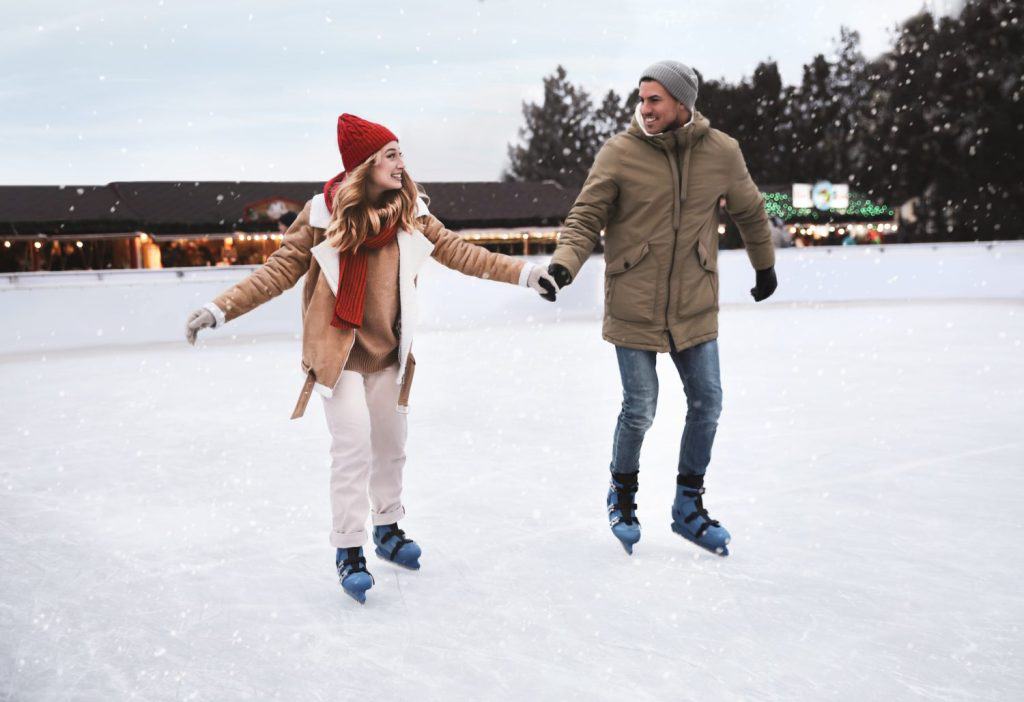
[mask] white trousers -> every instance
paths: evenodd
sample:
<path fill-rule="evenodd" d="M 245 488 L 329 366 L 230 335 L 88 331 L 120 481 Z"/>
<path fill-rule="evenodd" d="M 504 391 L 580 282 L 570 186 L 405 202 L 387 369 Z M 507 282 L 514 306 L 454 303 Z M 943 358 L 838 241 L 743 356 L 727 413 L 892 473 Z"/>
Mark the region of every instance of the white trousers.
<path fill-rule="evenodd" d="M 379 372 L 366 375 L 344 370 L 331 398 L 323 398 L 325 416 L 331 436 L 331 460 L 330 493 L 333 518 L 330 542 L 336 548 L 349 548 L 363 545 L 367 541 L 366 520 L 372 506 L 372 522 L 375 526 L 392 523 L 401 519 L 405 513 L 401 500 L 403 470 L 406 460 L 407 416 L 397 411 L 400 387 L 397 383 L 398 365 Z"/>

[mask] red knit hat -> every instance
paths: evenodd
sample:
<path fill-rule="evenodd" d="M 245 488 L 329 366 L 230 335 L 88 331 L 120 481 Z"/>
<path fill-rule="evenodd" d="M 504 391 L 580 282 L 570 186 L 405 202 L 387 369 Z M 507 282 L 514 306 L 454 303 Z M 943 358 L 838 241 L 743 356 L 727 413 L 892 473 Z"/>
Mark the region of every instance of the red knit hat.
<path fill-rule="evenodd" d="M 332 211 L 334 191 L 347 174 L 361 164 L 387 144 L 398 139 L 391 131 L 382 125 L 364 120 L 354 115 L 344 113 L 338 118 L 337 129 L 338 144 L 345 170 L 327 182 L 323 188 L 328 211 Z"/>
<path fill-rule="evenodd" d="M 338 143 L 345 170 L 350 172 L 391 141 L 398 141 L 397 137 L 388 129 L 382 125 L 367 121 L 353 115 L 345 113 L 338 118 L 337 131 Z"/>

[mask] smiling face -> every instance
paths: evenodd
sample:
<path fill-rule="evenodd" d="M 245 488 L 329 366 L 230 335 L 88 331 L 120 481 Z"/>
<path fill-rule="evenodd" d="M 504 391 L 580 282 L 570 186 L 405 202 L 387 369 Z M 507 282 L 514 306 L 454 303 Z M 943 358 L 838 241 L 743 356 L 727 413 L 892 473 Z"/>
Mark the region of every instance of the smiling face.
<path fill-rule="evenodd" d="M 404 160 L 397 141 L 392 141 L 383 148 L 379 161 L 371 166 L 368 174 L 367 187 L 370 193 L 379 195 L 388 191 L 401 189 L 403 184 L 404 166 Z"/>
<path fill-rule="evenodd" d="M 691 115 L 685 106 L 674 98 L 658 81 L 649 79 L 641 81 L 639 86 L 640 112 L 644 129 L 650 134 L 656 134 L 677 128 L 689 122 Z"/>

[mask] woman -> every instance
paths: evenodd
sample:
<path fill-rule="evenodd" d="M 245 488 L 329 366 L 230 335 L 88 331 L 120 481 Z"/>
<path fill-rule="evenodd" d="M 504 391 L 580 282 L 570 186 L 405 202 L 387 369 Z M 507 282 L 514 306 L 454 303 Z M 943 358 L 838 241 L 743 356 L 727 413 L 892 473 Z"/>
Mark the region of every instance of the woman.
<path fill-rule="evenodd" d="M 259 269 L 189 316 L 186 335 L 192 345 L 200 329 L 222 325 L 289 289 L 308 271 L 303 294 L 303 368 L 307 376 L 292 418 L 301 416 L 314 389 L 321 395 L 332 441 L 330 492 L 333 516 L 331 543 L 336 549 L 336 566 L 343 590 L 362 604 L 373 581 L 363 556 L 366 519 L 372 508 L 372 535 L 377 556 L 413 570 L 419 568 L 420 547 L 396 525 L 405 513 L 401 498 L 406 436 L 406 413 L 415 364 L 411 349 L 416 313 L 415 278 L 427 255 L 466 275 L 527 286 L 553 301 L 557 287 L 543 268 L 475 246 L 446 229 L 430 212 L 405 168 L 397 137 L 385 127 L 345 113 L 338 119 L 338 141 L 345 170 L 308 203 L 288 231 L 281 246 Z"/>

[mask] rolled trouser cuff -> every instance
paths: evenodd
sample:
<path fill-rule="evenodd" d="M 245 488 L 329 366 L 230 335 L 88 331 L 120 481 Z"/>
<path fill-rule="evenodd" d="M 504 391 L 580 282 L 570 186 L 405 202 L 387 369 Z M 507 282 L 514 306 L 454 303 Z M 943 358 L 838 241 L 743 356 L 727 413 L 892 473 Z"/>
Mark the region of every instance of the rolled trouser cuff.
<path fill-rule="evenodd" d="M 372 522 L 374 526 L 380 526 L 395 523 L 405 517 L 405 511 L 404 506 L 400 505 L 396 508 L 382 513 L 372 513 Z"/>
<path fill-rule="evenodd" d="M 330 543 L 335 548 L 347 548 L 360 547 L 366 543 L 367 539 L 367 533 L 365 529 L 354 532 L 344 532 L 332 531 L 330 537 Z"/>

